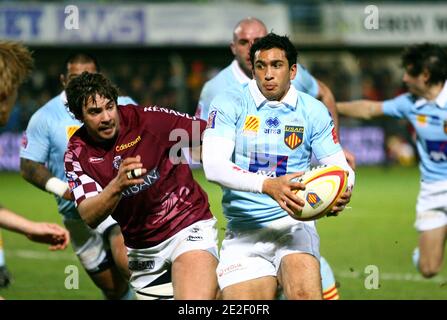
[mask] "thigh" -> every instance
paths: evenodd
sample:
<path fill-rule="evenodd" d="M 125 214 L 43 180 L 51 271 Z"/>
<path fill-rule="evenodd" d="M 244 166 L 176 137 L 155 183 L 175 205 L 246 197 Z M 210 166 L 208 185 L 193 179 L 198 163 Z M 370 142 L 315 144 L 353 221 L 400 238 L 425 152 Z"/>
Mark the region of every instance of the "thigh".
<path fill-rule="evenodd" d="M 258 278 L 241 282 L 225 287 L 222 291 L 222 298 L 225 300 L 274 300 L 276 296 L 277 286 L 277 281 L 276 277 L 272 276 L 267 276 Z"/>
<path fill-rule="evenodd" d="M 285 296 L 288 300 L 305 299 L 322 299 L 322 294 L 320 270 L 319 262 L 316 257 L 306 253 L 293 253 L 285 256 L 281 259 L 281 263 L 278 272 L 278 279 L 280 284 L 283 288 Z"/>
<path fill-rule="evenodd" d="M 192 250 L 182 254 L 175 259 L 172 265 L 172 282 L 174 290 L 174 298 L 178 300 L 205 299 L 209 300 L 216 298 L 217 290 L 217 282 L 216 269 L 218 261 L 214 255 L 205 250 Z"/>

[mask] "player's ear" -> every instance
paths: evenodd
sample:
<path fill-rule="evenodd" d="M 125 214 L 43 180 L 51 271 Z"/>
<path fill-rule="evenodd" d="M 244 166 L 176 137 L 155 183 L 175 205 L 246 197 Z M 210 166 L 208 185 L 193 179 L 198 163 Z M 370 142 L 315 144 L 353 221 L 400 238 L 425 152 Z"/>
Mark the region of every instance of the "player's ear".
<path fill-rule="evenodd" d="M 295 79 L 297 72 L 297 64 L 293 64 L 290 69 L 289 74 L 290 72 L 290 80 L 291 80 Z"/>
<path fill-rule="evenodd" d="M 236 54 L 235 44 L 233 40 L 230 44 L 230 48 L 233 54 L 233 55 L 237 55 Z"/>
<path fill-rule="evenodd" d="M 64 74 L 60 74 L 59 78 L 61 83 L 64 88 L 65 88 L 66 84 L 65 74 L 64 76 Z"/>

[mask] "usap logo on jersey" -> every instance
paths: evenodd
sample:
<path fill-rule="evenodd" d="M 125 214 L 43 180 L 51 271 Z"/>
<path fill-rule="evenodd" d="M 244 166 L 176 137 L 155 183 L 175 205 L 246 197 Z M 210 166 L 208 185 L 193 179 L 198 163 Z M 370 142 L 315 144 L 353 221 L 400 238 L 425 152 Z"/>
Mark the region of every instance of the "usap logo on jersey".
<path fill-rule="evenodd" d="M 284 141 L 287 146 L 293 150 L 294 149 L 301 145 L 303 141 L 304 127 L 300 126 L 287 126 L 286 124 L 284 132 Z"/>

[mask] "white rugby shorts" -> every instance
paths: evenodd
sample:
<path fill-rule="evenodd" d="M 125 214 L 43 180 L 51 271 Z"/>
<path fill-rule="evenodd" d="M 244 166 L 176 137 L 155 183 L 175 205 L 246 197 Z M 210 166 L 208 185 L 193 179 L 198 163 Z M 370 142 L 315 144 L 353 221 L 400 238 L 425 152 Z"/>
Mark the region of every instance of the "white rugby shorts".
<path fill-rule="evenodd" d="M 131 272 L 130 283 L 135 291 L 141 290 L 148 286 L 165 273 L 170 268 L 172 263 L 177 257 L 186 252 L 194 250 L 205 250 L 209 252 L 218 259 L 216 219 L 211 217 L 211 219 L 199 221 L 187 227 L 161 243 L 151 248 L 139 249 L 128 248 L 129 271 Z"/>
<path fill-rule="evenodd" d="M 119 224 L 110 216 L 109 216 L 95 229 L 90 228 L 82 219 L 70 219 L 64 218 L 63 223 L 70 233 L 70 239 L 74 250 L 85 270 L 90 273 L 95 273 L 101 271 L 110 266 L 108 251 L 110 250 L 108 240 L 104 238 L 107 230 L 112 227 Z"/>
<path fill-rule="evenodd" d="M 258 229 L 243 231 L 237 231 L 227 230 L 220 252 L 220 260 L 217 269 L 218 282 L 221 289 L 234 284 L 266 276 L 277 276 L 281 261 L 284 256 L 294 253 L 308 253 L 320 260 L 319 245 L 319 237 L 313 222 L 309 223 L 303 223 L 287 216 L 273 222 L 269 226 Z"/>
<path fill-rule="evenodd" d="M 420 190 L 417 201 L 416 210 L 416 216 L 415 227 L 419 232 L 426 231 L 447 225 L 447 181 L 438 181 L 430 183 L 426 182 L 421 182 L 420 186 Z"/>

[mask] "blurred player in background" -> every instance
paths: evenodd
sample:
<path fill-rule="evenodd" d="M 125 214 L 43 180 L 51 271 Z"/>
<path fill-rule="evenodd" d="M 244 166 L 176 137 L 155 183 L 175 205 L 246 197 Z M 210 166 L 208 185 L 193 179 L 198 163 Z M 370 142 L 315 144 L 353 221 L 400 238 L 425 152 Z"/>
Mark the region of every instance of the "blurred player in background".
<path fill-rule="evenodd" d="M 411 46 L 405 49 L 402 55 L 402 66 L 404 70 L 403 81 L 408 88 L 408 92 L 386 101 L 377 101 L 363 100 L 338 103 L 337 106 L 339 113 L 347 116 L 365 119 L 386 115 L 397 118 L 404 118 L 411 122 L 417 134 L 417 148 L 420 158 L 421 181 L 419 194 L 416 207 L 416 219 L 415 226 L 419 234 L 419 244 L 413 255 L 414 262 L 423 276 L 428 278 L 437 274 L 440 270 L 442 265 L 447 229 L 447 82 L 447 56 L 444 50 L 438 45 L 425 43 Z"/>
<path fill-rule="evenodd" d="M 193 178 L 189 166 L 181 162 L 178 154 L 183 147 L 200 147 L 202 133 L 206 126 L 206 122 L 172 110 L 155 106 L 141 107 L 128 105 L 117 108 L 117 89 L 101 74 L 85 73 L 71 81 L 66 90 L 70 110 L 84 125 L 71 137 L 65 157 L 65 168 L 71 184 L 71 191 L 82 219 L 93 228 L 112 215 L 120 224 L 128 250 L 129 266 L 131 273 L 130 283 L 137 292 L 150 285 L 165 274 L 171 272 L 175 299 L 215 299 L 217 291 L 217 231 L 215 227 L 216 220 L 210 212 L 207 195 Z"/>
<path fill-rule="evenodd" d="M 107 299 L 133 299 L 133 294 L 128 285 L 128 272 L 126 251 L 121 232 L 117 223 L 111 218 L 107 219 L 95 229 L 89 228 L 80 217 L 71 198 L 64 169 L 64 156 L 69 138 L 82 125 L 65 106 L 66 100 L 66 94 L 63 90 L 59 95 L 50 100 L 31 117 L 24 135 L 20 154 L 21 160 L 20 166 L 22 175 L 26 180 L 40 189 L 54 194 L 58 205 L 58 211 L 63 217 L 63 222 L 70 232 L 72 245 L 81 263 L 95 284 L 100 288 Z M 86 53 L 77 53 L 69 56 L 64 65 L 64 74 L 60 74 L 60 80 L 64 90 L 72 79 L 85 71 L 95 73 L 99 71 L 98 61 L 92 56 Z M 118 97 L 118 104 L 134 104 L 133 100 L 127 97 Z"/>
<path fill-rule="evenodd" d="M 292 190 L 304 189 L 304 184 L 290 181 L 300 176 L 302 172 L 309 169 L 312 150 L 321 164 L 336 164 L 350 172 L 349 185 L 353 185 L 354 173 L 348 164 L 341 147 L 334 135 L 335 127 L 329 113 L 322 103 L 307 94 L 298 91 L 290 84 L 297 72 L 297 51 L 288 38 L 271 33 L 254 43 L 250 50 L 250 56 L 254 78 L 246 86 L 221 93 L 211 101 L 209 117 L 203 144 L 203 165 L 207 179 L 223 186 L 224 193 L 222 203 L 228 222 L 226 234 L 221 248 L 219 265 L 217 269 L 219 285 L 224 299 L 275 299 L 278 283 L 282 288 L 287 299 L 323 299 L 320 271 L 319 238 L 314 221 L 306 222 L 297 221 L 287 214 L 293 215 L 292 210 L 301 211 L 304 203 Z M 348 190 L 332 209 L 338 214 L 349 201 L 351 194 Z M 296 139 L 286 139 L 287 133 L 293 133 Z M 276 130 L 267 130 L 270 124 L 274 125 Z"/>
<path fill-rule="evenodd" d="M 33 59 L 29 50 L 20 43 L 11 41 L 0 41 L 0 126 L 4 126 L 8 122 L 9 116 L 17 98 L 19 86 L 28 76 L 31 72 L 33 67 Z M 68 231 L 55 224 L 49 223 L 39 223 L 31 221 L 14 213 L 0 205 L 0 227 L 25 235 L 31 240 L 37 242 L 50 244 L 50 250 L 63 249 L 67 246 L 69 239 Z M 6 267 L 5 262 L 1 236 L 0 237 L 0 287 L 6 287 L 10 282 L 10 275 Z"/>
<path fill-rule="evenodd" d="M 200 98 L 196 112 L 196 116 L 206 120 L 209 114 L 210 104 L 213 98 L 223 91 L 235 88 L 242 88 L 247 85 L 253 77 L 252 66 L 250 59 L 250 48 L 255 41 L 267 35 L 267 29 L 264 23 L 258 19 L 254 18 L 247 18 L 240 21 L 235 27 L 233 31 L 233 40 L 230 46 L 235 59 L 232 63 L 213 78 L 205 83 L 201 93 Z M 334 97 L 330 89 L 322 82 L 314 78 L 299 62 L 297 65 L 297 75 L 292 81 L 292 85 L 298 90 L 306 93 L 322 101 L 331 113 L 338 134 L 338 116 L 336 110 Z M 321 256 L 321 269 L 323 289 L 325 299 L 339 299 L 338 291 L 332 269 L 325 259 Z M 352 168 L 355 168 L 355 158 L 350 152 L 345 151 L 346 156 Z"/>

